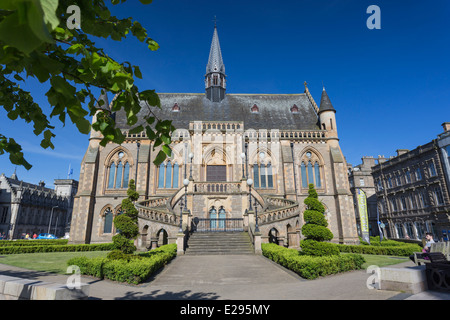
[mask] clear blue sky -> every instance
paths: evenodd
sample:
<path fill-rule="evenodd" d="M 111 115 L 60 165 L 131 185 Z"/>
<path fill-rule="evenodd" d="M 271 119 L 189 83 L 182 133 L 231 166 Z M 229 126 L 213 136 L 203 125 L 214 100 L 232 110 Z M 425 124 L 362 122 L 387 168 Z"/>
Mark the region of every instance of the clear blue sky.
<path fill-rule="evenodd" d="M 98 40 L 97 44 L 118 61 L 127 61 L 140 66 L 144 79 L 137 82 L 140 89 L 154 89 L 158 92 L 204 92 L 204 75 L 216 16 L 222 52 L 228 78 L 227 91 L 231 93 L 303 93 L 305 80 L 317 104 L 320 100 L 323 82 L 337 113 L 337 124 L 341 147 L 348 162 L 354 165 L 360 164 L 362 156 L 395 155 L 395 150 L 401 148 L 412 149 L 433 139 L 443 130 L 441 124 L 450 119 L 450 0 L 425 1 L 411 0 L 282 0 L 278 1 L 258 0 L 227 0 L 217 1 L 155 0 L 152 4 L 145 6 L 134 0 L 113 8 L 113 14 L 122 17 L 131 16 L 140 22 L 161 46 L 157 52 L 149 51 L 146 46 L 133 39 L 120 42 Z M 0 133 L 14 137 L 23 146 L 26 158 L 33 166 L 30 171 L 17 167 L 19 179 L 33 183 L 43 180 L 52 188 L 54 178 L 66 178 L 69 165 L 74 169 L 73 178 L 79 179 L 80 163 L 88 145 L 88 137 L 77 132 L 75 127 L 69 120 L 64 128 L 56 119 L 52 120 L 56 127 L 55 150 L 45 150 L 39 147 L 41 138 L 34 137 L 31 126 L 20 120 L 10 121 L 2 108 L 0 112 Z M 381 30 L 369 30 L 366 26 L 367 6 L 377 4 L 381 10 Z M 27 84 L 35 98 L 45 109 L 48 104 L 45 97 L 48 86 L 29 80 Z M 0 172 L 10 176 L 16 167 L 10 164 L 7 155 L 0 157 Z"/>

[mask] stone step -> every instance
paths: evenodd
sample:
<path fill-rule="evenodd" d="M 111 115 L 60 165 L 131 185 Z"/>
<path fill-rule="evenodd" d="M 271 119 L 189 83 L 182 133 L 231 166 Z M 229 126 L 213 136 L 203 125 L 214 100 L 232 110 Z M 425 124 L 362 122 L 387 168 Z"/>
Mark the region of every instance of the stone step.
<path fill-rule="evenodd" d="M 241 232 L 201 232 L 193 233 L 188 240 L 187 247 L 185 254 L 192 255 L 209 255 L 218 254 L 222 255 L 229 254 L 254 254 L 253 246 L 247 233 Z"/>

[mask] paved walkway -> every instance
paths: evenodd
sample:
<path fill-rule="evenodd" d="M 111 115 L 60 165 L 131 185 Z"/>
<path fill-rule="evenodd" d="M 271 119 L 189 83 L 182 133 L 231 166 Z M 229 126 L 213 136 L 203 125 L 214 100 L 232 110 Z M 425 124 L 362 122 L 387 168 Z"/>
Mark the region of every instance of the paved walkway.
<path fill-rule="evenodd" d="M 305 280 L 262 256 L 252 255 L 240 255 L 190 256 L 186 255 L 177 257 L 155 276 L 144 283 L 139 285 L 130 285 L 82 276 L 82 282 L 90 283 L 90 299 L 113 300 L 244 300 L 397 300 L 411 299 L 426 300 L 450 300 L 450 294 L 445 294 L 428 291 L 414 295 L 397 292 L 368 289 L 365 284 L 369 276 L 364 270 L 360 270 L 313 280 Z M 0 264 L 0 274 L 59 283 L 65 283 L 69 276 L 44 273 Z M 395 266 L 412 266 L 413 262 L 405 262 Z"/>

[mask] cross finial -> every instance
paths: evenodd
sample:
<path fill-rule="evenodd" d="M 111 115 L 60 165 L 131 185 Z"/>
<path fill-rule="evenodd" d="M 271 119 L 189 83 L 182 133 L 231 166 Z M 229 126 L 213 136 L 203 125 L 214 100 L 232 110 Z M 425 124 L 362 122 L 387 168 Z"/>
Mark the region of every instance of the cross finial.
<path fill-rule="evenodd" d="M 214 17 L 214 21 L 213 19 L 214 23 L 214 27 L 217 27 L 217 19 L 215 15 Z"/>
<path fill-rule="evenodd" d="M 307 82 L 305 80 L 304 85 L 306 88 L 307 86 Z"/>

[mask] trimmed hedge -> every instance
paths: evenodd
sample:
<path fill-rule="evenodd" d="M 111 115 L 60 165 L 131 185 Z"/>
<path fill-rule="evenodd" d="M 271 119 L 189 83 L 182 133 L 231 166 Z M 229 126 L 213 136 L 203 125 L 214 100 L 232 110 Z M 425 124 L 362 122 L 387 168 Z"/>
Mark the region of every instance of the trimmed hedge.
<path fill-rule="evenodd" d="M 323 256 L 338 255 L 341 253 L 340 252 L 339 248 L 335 246 L 335 244 L 327 242 L 321 242 L 310 239 L 305 239 L 300 241 L 301 250 L 302 254 L 306 255 L 317 256 Z"/>
<path fill-rule="evenodd" d="M 29 239 L 31 240 L 1 240 L 0 243 L 0 247 L 9 246 L 27 246 L 46 245 L 67 245 L 68 243 L 68 239 L 39 239 L 33 240 Z"/>
<path fill-rule="evenodd" d="M 363 254 L 382 255 L 405 256 L 409 256 L 416 252 L 421 252 L 422 248 L 416 244 L 399 244 L 398 242 L 396 247 L 391 244 L 387 246 L 358 245 L 354 245 L 334 244 L 339 248 L 340 252 L 353 253 Z"/>
<path fill-rule="evenodd" d="M 104 243 L 102 244 L 89 244 L 67 245 L 45 245 L 23 246 L 8 246 L 0 247 L 0 254 L 16 254 L 27 253 L 50 252 L 68 252 L 91 251 L 106 251 L 113 250 L 113 243 Z"/>
<path fill-rule="evenodd" d="M 177 248 L 176 244 L 169 244 L 148 252 L 139 254 L 133 259 L 123 259 L 93 258 L 79 257 L 70 259 L 67 263 L 70 265 L 77 265 L 80 269 L 81 274 L 93 276 L 97 278 L 104 279 L 104 278 L 115 281 L 131 283 L 132 284 L 138 284 L 146 280 L 155 272 L 165 265 L 177 255 Z"/>
<path fill-rule="evenodd" d="M 336 255 L 319 257 L 315 256 L 302 255 L 296 249 L 289 249 L 273 244 L 264 243 L 262 246 L 263 255 L 277 263 L 295 272 L 302 277 L 308 279 L 315 279 L 319 277 L 348 271 L 361 269 L 363 264 L 365 261 L 363 257 L 357 254 Z"/>

